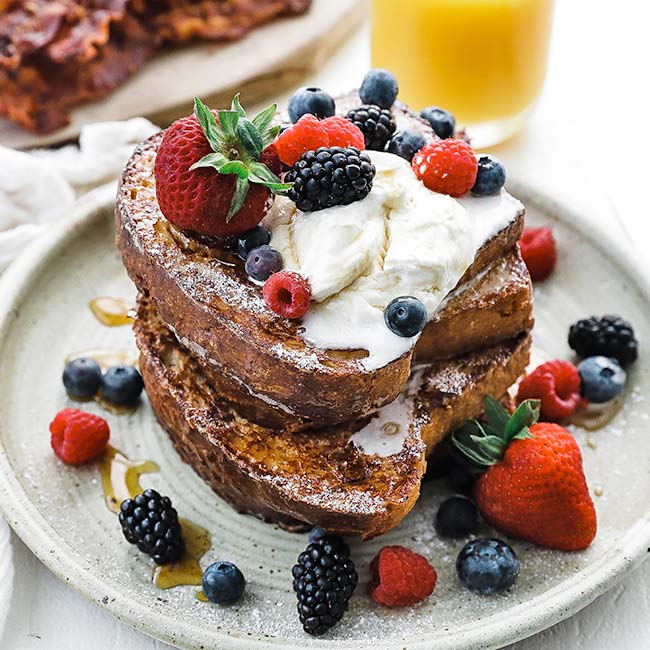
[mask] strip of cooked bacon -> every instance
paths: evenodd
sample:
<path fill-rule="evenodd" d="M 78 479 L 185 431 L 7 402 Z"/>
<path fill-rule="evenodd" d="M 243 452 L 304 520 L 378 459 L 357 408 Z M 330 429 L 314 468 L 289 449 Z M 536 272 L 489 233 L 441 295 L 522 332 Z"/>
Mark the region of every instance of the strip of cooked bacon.
<path fill-rule="evenodd" d="M 240 38 L 256 25 L 280 15 L 305 12 L 312 0 L 0 0 L 0 114 L 37 133 L 49 133 L 69 123 L 71 108 L 80 103 L 107 95 L 141 66 L 164 43 L 180 44 L 198 40 L 228 40 Z"/>

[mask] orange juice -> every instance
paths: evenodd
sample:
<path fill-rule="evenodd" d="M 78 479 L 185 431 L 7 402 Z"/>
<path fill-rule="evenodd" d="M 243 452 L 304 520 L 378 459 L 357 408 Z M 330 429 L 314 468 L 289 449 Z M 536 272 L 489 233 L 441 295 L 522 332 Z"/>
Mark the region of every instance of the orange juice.
<path fill-rule="evenodd" d="M 372 66 L 388 68 L 397 76 L 400 87 L 400 97 L 414 108 L 436 105 L 452 111 L 460 124 L 471 125 L 507 123 L 526 113 L 540 93 L 545 73 L 553 0 L 403 0 L 399 4 L 392 0 L 374 0 L 372 22 Z"/>

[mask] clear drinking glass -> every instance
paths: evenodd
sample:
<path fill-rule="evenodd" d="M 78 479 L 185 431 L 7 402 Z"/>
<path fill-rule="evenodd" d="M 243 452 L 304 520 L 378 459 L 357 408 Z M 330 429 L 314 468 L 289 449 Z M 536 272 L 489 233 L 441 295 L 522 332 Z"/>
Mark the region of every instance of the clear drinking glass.
<path fill-rule="evenodd" d="M 373 0 L 372 9 L 372 66 L 387 68 L 397 76 L 400 87 L 400 98 L 417 110 L 432 105 L 443 107 L 454 114 L 459 124 L 467 128 L 474 145 L 479 148 L 497 143 L 512 135 L 527 119 L 542 88 L 545 76 L 554 0 L 403 0 L 397 4 L 394 0 Z"/>

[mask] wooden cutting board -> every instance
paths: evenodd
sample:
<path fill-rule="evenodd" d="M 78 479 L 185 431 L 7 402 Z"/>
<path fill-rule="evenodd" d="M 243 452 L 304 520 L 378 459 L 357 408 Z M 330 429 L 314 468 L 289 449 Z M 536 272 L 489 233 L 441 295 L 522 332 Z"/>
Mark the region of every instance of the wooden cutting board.
<path fill-rule="evenodd" d="M 241 92 L 244 105 L 253 104 L 292 86 L 300 85 L 310 72 L 321 63 L 364 18 L 365 2 L 358 0 L 313 0 L 313 5 L 305 15 L 277 20 L 257 28 L 240 41 L 224 44 L 202 44 L 159 53 L 131 79 L 106 98 L 79 107 L 73 111 L 72 123 L 67 127 L 49 135 L 35 135 L 10 122 L 0 119 L 0 144 L 17 148 L 53 145 L 76 138 L 84 124 L 102 121 L 120 120 L 143 115 L 162 126 L 191 111 L 193 97 L 198 96 L 214 106 L 229 104 L 234 92 Z"/>

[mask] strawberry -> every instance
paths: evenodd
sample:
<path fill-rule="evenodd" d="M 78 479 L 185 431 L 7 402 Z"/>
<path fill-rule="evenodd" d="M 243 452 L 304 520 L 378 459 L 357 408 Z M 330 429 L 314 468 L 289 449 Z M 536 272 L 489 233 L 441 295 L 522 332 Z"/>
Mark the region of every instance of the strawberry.
<path fill-rule="evenodd" d="M 292 186 L 281 182 L 277 175 L 281 168 L 277 152 L 272 144 L 279 130 L 278 126 L 270 126 L 276 111 L 275 105 L 270 106 L 250 121 L 236 96 L 230 110 L 217 111 L 217 116 L 197 98 L 194 114 L 178 120 L 166 131 L 155 160 L 156 195 L 163 215 L 176 226 L 209 236 L 225 236 L 244 232 L 259 223 L 273 203 L 274 193 L 282 193 Z"/>
<path fill-rule="evenodd" d="M 569 551 L 578 551 L 588 547 L 596 536 L 597 524 L 596 514 L 583 471 L 581 450 L 568 430 L 556 424 L 538 423 L 539 401 L 529 400 L 522 403 L 511 417 L 499 403 L 486 396 L 485 409 L 487 422 L 469 421 L 453 434 L 453 442 L 457 450 L 483 472 L 475 482 L 474 495 L 479 510 L 487 523 L 511 536 L 526 540 L 548 548 Z"/>

